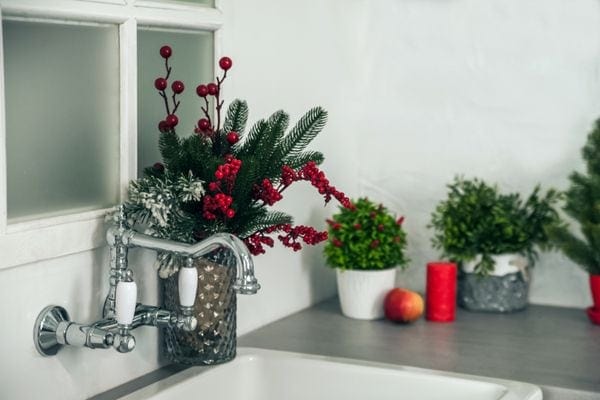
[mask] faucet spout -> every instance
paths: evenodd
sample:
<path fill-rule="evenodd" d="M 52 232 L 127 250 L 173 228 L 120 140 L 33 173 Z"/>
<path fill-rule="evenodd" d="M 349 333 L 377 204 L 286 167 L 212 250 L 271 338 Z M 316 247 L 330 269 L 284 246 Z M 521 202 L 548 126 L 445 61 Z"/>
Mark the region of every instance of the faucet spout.
<path fill-rule="evenodd" d="M 234 288 L 238 294 L 256 294 L 260 287 L 254 274 L 254 265 L 250 252 L 243 242 L 237 237 L 228 233 L 218 233 L 213 235 L 202 241 L 195 244 L 188 244 L 157 238 L 137 232 L 129 229 L 123 236 L 124 244 L 129 247 L 140 247 L 160 251 L 170 252 L 182 256 L 194 258 L 202 257 L 215 250 L 221 247 L 226 247 L 232 251 L 236 259 L 237 273 Z"/>

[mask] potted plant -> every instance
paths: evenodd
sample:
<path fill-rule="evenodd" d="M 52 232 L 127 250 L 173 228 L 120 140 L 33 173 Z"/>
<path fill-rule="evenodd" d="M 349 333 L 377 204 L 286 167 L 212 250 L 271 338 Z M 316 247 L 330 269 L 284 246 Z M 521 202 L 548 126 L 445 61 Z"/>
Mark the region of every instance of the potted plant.
<path fill-rule="evenodd" d="M 560 196 L 558 192 L 552 189 L 543 194 L 538 184 L 524 202 L 518 193 L 501 194 L 496 186 L 491 186 L 479 179 L 468 180 L 457 177 L 448 187 L 449 191 L 447 199 L 440 202 L 433 213 L 430 226 L 435 232 L 432 241 L 434 248 L 442 250 L 442 255 L 460 264 L 458 288 L 458 302 L 460 306 L 475 311 L 507 312 L 521 310 L 527 306 L 529 282 L 526 267 L 532 267 L 538 255 L 538 250 L 550 247 L 546 227 L 559 224 L 559 216 L 554 207 Z"/>
<path fill-rule="evenodd" d="M 581 151 L 586 165 L 586 173 L 574 172 L 570 175 L 570 186 L 566 192 L 566 201 L 563 209 L 574 220 L 579 224 L 580 235 L 573 234 L 566 225 L 554 226 L 549 231 L 551 239 L 566 256 L 579 265 L 589 274 L 589 281 L 594 305 L 586 310 L 592 323 L 600 324 L 600 120 L 598 120 L 588 137 L 585 145 Z"/>
<path fill-rule="evenodd" d="M 294 225 L 290 214 L 272 209 L 289 186 L 302 181 L 309 182 L 324 198 L 325 204 L 334 198 L 346 207 L 351 207 L 350 200 L 332 185 L 318 166 L 324 158 L 322 153 L 305 149 L 326 124 L 327 112 L 318 106 L 310 110 L 287 132 L 290 117 L 283 111 L 277 111 L 268 118 L 259 120 L 246 132 L 248 109 L 246 102 L 234 99 L 224 115 L 222 92 L 223 84 L 234 63 L 228 56 L 219 60 L 220 74 L 214 82 L 200 84 L 195 89 L 199 103 L 200 117 L 190 135 L 178 136 L 180 93 L 186 89 L 184 83 L 175 79 L 169 62 L 174 53 L 170 46 L 163 46 L 159 53 L 164 60 L 165 72 L 153 82 L 166 112 L 158 124 L 157 139 L 163 161 L 145 169 L 144 177 L 130 183 L 126 212 L 134 228 L 138 228 L 153 236 L 193 244 L 219 232 L 231 233 L 241 238 L 253 255 L 262 254 L 277 241 L 297 252 L 305 245 L 313 245 L 327 240 L 327 232 L 303 225 Z M 236 299 L 233 284 L 235 277 L 234 259 L 231 252 L 217 249 L 206 259 L 195 260 L 200 282 L 194 311 L 199 327 L 192 333 L 166 328 L 163 335 L 167 357 L 173 362 L 187 364 L 215 364 L 233 359 L 236 349 Z M 163 303 L 167 309 L 177 309 L 177 273 L 182 261 L 173 253 L 158 254 L 157 265 L 163 288 Z"/>
<path fill-rule="evenodd" d="M 342 208 L 329 220 L 328 239 L 324 249 L 327 264 L 336 270 L 339 297 L 343 314 L 349 317 L 359 319 L 376 319 L 384 316 L 383 303 L 385 296 L 395 285 L 397 267 L 404 268 L 408 261 L 405 255 L 406 235 L 402 227 L 403 217 L 397 219 L 381 204 L 376 204 L 367 198 L 360 198 L 349 208 Z"/>

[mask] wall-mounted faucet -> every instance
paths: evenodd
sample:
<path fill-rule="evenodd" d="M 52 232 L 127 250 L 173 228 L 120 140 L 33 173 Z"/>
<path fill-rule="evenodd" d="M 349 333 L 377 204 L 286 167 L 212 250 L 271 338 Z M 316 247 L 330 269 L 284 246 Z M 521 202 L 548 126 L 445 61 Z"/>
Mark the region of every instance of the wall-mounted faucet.
<path fill-rule="evenodd" d="M 110 249 L 110 288 L 103 307 L 103 319 L 89 325 L 72 322 L 66 310 L 59 306 L 49 306 L 43 309 L 36 320 L 34 328 L 34 342 L 39 353 L 46 356 L 56 354 L 63 345 L 70 345 L 94 348 L 113 348 L 122 353 L 132 351 L 135 346 L 135 338 L 130 332 L 141 325 L 174 327 L 192 332 L 198 324 L 192 312 L 196 294 L 198 278 L 197 271 L 193 264 L 195 258 L 200 258 L 221 247 L 228 248 L 235 255 L 237 272 L 234 288 L 237 293 L 246 294 L 254 294 L 261 288 L 254 275 L 253 261 L 247 248 L 241 240 L 232 234 L 218 233 L 194 245 L 151 237 L 137 232 L 127 226 L 125 213 L 121 205 L 115 216 L 115 224 L 107 230 L 107 239 Z M 169 252 L 185 259 L 185 264 L 180 269 L 178 278 L 180 307 L 178 311 L 172 311 L 153 306 L 137 304 L 137 289 L 132 270 L 128 268 L 128 248 L 139 247 L 164 252 Z"/>

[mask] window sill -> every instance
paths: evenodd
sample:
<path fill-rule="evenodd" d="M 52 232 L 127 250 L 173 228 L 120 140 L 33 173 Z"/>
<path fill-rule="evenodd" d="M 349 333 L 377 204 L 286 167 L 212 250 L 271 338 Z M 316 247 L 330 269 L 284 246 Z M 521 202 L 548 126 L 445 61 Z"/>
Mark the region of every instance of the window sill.
<path fill-rule="evenodd" d="M 85 251 L 100 247 L 105 244 L 105 227 L 104 216 L 107 210 L 97 210 L 89 212 L 21 223 L 8 226 L 6 234 L 0 236 L 0 270 L 17 266 Z"/>

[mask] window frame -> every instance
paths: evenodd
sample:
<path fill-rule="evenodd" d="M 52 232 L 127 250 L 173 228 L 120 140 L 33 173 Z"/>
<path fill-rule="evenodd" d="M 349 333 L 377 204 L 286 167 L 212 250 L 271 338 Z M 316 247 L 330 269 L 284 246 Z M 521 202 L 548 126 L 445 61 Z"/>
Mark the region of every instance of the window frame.
<path fill-rule="evenodd" d="M 86 22 L 116 24 L 119 30 L 120 99 L 119 158 L 119 201 L 126 199 L 129 180 L 137 178 L 137 34 L 139 26 L 166 29 L 182 29 L 190 31 L 213 31 L 214 58 L 213 63 L 215 70 L 221 51 L 221 42 L 223 19 L 220 0 L 215 0 L 215 7 L 175 1 L 136 0 L 41 0 L 0 0 L 0 25 L 4 17 L 44 21 L 60 21 L 66 23 Z M 0 270 L 94 249 L 105 245 L 104 220 L 108 208 L 8 224 L 7 215 L 7 176 L 3 32 L 0 28 L 0 255 Z"/>

